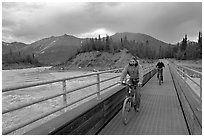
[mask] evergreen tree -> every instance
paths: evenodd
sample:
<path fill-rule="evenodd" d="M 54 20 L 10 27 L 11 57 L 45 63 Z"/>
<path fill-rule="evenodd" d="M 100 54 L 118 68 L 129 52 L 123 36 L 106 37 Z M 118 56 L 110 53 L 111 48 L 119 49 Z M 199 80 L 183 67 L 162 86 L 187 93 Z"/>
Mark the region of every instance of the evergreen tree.
<path fill-rule="evenodd" d="M 124 41 L 124 47 L 128 47 L 128 43 L 127 36 L 125 34 Z"/>
<path fill-rule="evenodd" d="M 199 56 L 198 54 L 199 58 L 202 58 L 202 34 L 203 33 L 199 32 L 198 41 L 198 52 Z"/>
<path fill-rule="evenodd" d="M 106 49 L 106 38 L 104 36 L 102 39 L 102 51 L 105 51 Z"/>
<path fill-rule="evenodd" d="M 88 47 L 92 47 L 88 49 L 91 49 L 87 51 L 93 51 L 91 50 L 95 51 L 96 50 L 96 46 L 94 40 L 94 38 L 91 38 L 91 42 L 90 40 L 91 44 L 89 45 L 92 45 Z"/>
<path fill-rule="evenodd" d="M 187 35 L 185 35 L 185 38 L 183 38 L 180 48 L 181 52 L 185 51 L 187 46 Z"/>
<path fill-rule="evenodd" d="M 124 46 L 123 39 L 121 37 L 121 47 L 123 50 Z"/>
<path fill-rule="evenodd" d="M 95 47 L 96 49 L 94 50 L 99 51 L 99 48 L 101 47 L 99 47 L 97 38 L 95 38 L 94 41 Z"/>
<path fill-rule="evenodd" d="M 110 45 L 109 36 L 107 34 L 106 39 L 106 49 L 104 50 L 109 51 L 110 49 Z"/>
<path fill-rule="evenodd" d="M 109 37 L 109 42 L 110 52 L 114 53 L 114 47 L 112 37 Z"/>
<path fill-rule="evenodd" d="M 201 47 L 202 45 L 202 34 L 203 33 L 199 32 L 198 43 Z"/>
<path fill-rule="evenodd" d="M 99 34 L 98 41 L 98 50 L 101 51 L 103 50 L 101 42 L 101 38 Z"/>

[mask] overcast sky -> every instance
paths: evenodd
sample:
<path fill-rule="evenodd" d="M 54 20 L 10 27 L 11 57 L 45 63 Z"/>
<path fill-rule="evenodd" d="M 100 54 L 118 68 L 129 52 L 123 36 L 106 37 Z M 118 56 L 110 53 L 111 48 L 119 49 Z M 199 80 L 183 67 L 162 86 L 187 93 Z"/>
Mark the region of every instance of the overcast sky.
<path fill-rule="evenodd" d="M 78 3 L 80 2 L 74 3 L 31 3 L 19 2 L 15 3 L 11 2 L 2 2 L 2 35 L 3 41 L 8 42 L 18 41 L 21 42 L 30 43 L 43 38 L 53 36 L 57 36 L 65 34 L 70 34 L 79 37 L 88 37 L 97 36 L 99 32 L 102 36 L 106 34 L 111 35 L 117 32 L 127 32 L 142 33 L 150 35 L 158 39 L 168 43 L 175 43 L 181 40 L 184 35 L 187 34 L 190 40 L 197 40 L 198 32 L 202 30 L 202 2 L 192 3 L 168 3 L 170 2 L 161 3 L 157 2 L 153 3 L 135 3 L 137 2 L 129 3 Z"/>

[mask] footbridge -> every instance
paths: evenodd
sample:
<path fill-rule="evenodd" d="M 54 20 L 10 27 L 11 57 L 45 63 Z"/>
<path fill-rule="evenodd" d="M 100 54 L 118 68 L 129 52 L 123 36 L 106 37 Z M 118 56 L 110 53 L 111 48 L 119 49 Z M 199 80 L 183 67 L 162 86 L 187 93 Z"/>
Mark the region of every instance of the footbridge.
<path fill-rule="evenodd" d="M 22 132 L 22 134 L 31 135 L 186 135 L 190 134 L 195 135 L 202 135 L 202 73 L 183 66 L 177 65 L 170 61 L 165 60 L 165 67 L 163 72 L 164 78 L 164 82 L 160 85 L 158 84 L 158 80 L 155 74 L 157 72 L 154 64 L 144 68 L 144 75 L 143 86 L 141 89 L 141 106 L 139 112 L 131 111 L 128 120 L 128 124 L 124 125 L 122 121 L 121 110 L 126 93 L 125 87 L 120 85 L 116 82 L 111 83 L 111 80 L 119 78 L 122 68 L 111 70 L 91 73 L 79 76 L 47 81 L 12 87 L 2 89 L 2 94 L 10 92 L 16 92 L 20 89 L 30 88 L 58 82 L 61 82 L 62 92 L 51 96 L 42 97 L 42 98 L 30 101 L 21 105 L 8 107 L 2 110 L 2 119 L 6 115 L 45 101 L 60 97 L 62 101 L 61 106 L 39 115 L 30 119 L 26 119 L 21 123 L 13 125 L 7 128 L 2 127 L 2 134 L 14 134 L 30 125 L 34 124 L 35 122 L 41 123 L 36 126 L 26 131 Z M 67 83 L 71 80 L 84 77 L 88 78 L 89 77 L 93 78 L 93 75 L 96 81 L 93 83 L 81 86 L 74 89 L 68 90 Z M 70 102 L 68 96 L 76 91 L 80 90 L 82 91 L 89 86 L 95 86 L 95 89 L 88 94 L 81 97 L 74 101 Z M 45 122 L 41 122 L 42 119 L 54 114 L 60 112 L 59 115 Z M 114 74 L 114 76 L 107 79 L 101 79 L 102 74 Z M 111 85 L 102 89 L 101 83 L 110 81 Z M 197 85 L 199 90 L 195 91 L 190 83 L 193 83 Z M 82 101 L 83 102 L 69 110 L 69 107 Z"/>

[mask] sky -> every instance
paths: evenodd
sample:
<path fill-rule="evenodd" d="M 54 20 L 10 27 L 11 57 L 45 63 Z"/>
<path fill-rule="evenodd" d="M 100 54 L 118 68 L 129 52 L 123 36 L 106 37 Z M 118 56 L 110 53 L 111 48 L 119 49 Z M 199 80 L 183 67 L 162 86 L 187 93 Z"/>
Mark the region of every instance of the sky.
<path fill-rule="evenodd" d="M 171 43 L 173 44 L 181 41 L 185 34 L 187 34 L 189 40 L 197 41 L 198 32 L 202 30 L 202 2 L 163 2 L 165 3 L 157 2 L 117 2 L 66 2 L 68 3 L 56 2 L 2 2 L 2 40 L 6 42 L 15 42 L 13 41 L 23 42 L 29 44 L 40 39 L 52 36 L 58 36 L 66 34 L 76 36 L 81 38 L 90 37 L 96 37 L 100 34 L 101 36 L 112 35 L 118 32 L 123 32 L 144 33 L 167 43 Z"/>

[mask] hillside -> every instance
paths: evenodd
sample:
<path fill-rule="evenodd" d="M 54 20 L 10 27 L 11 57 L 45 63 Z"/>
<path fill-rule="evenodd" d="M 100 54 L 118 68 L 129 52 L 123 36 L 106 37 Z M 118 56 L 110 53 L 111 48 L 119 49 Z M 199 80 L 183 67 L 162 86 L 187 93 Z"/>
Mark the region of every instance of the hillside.
<path fill-rule="evenodd" d="M 121 41 L 121 37 L 123 40 L 123 42 L 126 35 L 127 40 L 130 41 L 145 43 L 143 44 L 146 45 L 148 40 L 148 48 L 152 50 L 152 53 L 153 51 L 155 55 L 159 55 L 160 50 L 164 53 L 168 51 L 169 49 L 170 51 L 169 46 L 170 45 L 166 43 L 150 36 L 145 34 L 139 33 L 132 33 L 128 32 L 125 32 L 121 33 L 117 33 L 111 36 L 112 40 L 115 41 Z M 160 48 L 161 45 L 161 50 Z"/>
<path fill-rule="evenodd" d="M 159 43 L 163 45 L 168 44 L 166 43 L 161 41 L 148 35 L 140 33 L 122 32 L 124 33 L 115 33 L 115 34 L 111 36 L 114 41 L 119 40 L 121 39 L 119 38 L 125 38 L 123 37 L 127 36 L 127 39 L 130 40 L 134 40 L 143 42 L 147 42 L 145 41 L 148 40 L 151 42 L 156 42 L 157 44 Z"/>
<path fill-rule="evenodd" d="M 65 35 L 54 37 L 54 36 L 47 38 L 45 38 L 27 45 L 23 43 L 18 42 L 8 43 L 2 42 L 2 53 L 4 54 L 8 54 L 11 52 L 10 51 L 19 53 L 19 51 L 21 55 L 25 55 L 25 56 L 34 54 L 38 61 L 44 64 L 55 65 L 65 61 L 72 56 L 76 54 L 77 50 L 81 45 L 81 43 L 82 39 L 70 35 L 66 35 L 65 33 Z M 6 62 L 6 60 L 3 60 L 3 62 Z"/>
<path fill-rule="evenodd" d="M 126 49 L 124 49 L 117 53 L 113 53 L 96 51 L 81 53 L 77 55 L 71 59 L 61 64 L 55 66 L 51 69 L 60 70 L 70 70 L 74 69 L 75 70 L 96 70 L 94 71 L 100 70 L 104 70 L 118 68 L 122 68 L 129 63 L 129 61 L 132 56 Z M 139 62 L 141 63 L 141 64 L 145 62 L 143 61 Z"/>
<path fill-rule="evenodd" d="M 164 42 L 150 36 L 145 34 L 139 33 L 132 33 L 128 32 L 124 32 L 122 33 L 117 33 L 111 36 L 114 42 L 115 41 L 119 41 L 126 36 L 128 38 L 126 39 L 132 41 L 134 40 L 140 42 L 144 42 L 144 43 L 148 40 L 150 44 L 151 42 L 152 46 L 161 46 L 159 45 L 164 46 L 168 46 L 168 44 Z"/>
<path fill-rule="evenodd" d="M 22 52 L 27 53 L 34 53 L 36 58 L 38 58 L 39 62 L 41 62 L 45 64 L 48 64 L 53 65 L 58 64 L 66 60 L 70 57 L 76 54 L 78 48 L 80 47 L 82 39 L 74 37 L 75 36 L 66 35 L 66 34 L 61 36 L 55 37 L 54 36 L 40 40 L 30 44 L 29 47 L 26 47 L 22 49 Z"/>
<path fill-rule="evenodd" d="M 13 43 L 2 42 L 2 54 L 7 54 L 11 52 L 11 51 L 14 52 L 22 49 L 23 48 L 29 46 L 25 44 L 20 42 L 11 42 Z"/>
<path fill-rule="evenodd" d="M 70 60 L 68 60 L 65 62 L 61 64 L 54 67 L 52 68 L 55 69 L 60 69 L 62 68 L 66 70 L 69 69 L 78 69 L 95 70 L 101 70 L 109 68 L 116 68 L 124 66 L 131 57 L 132 56 L 130 53 L 126 53 L 128 52 L 124 50 L 118 53 L 112 54 L 113 53 L 95 51 L 91 52 L 81 53 L 74 57 Z"/>

